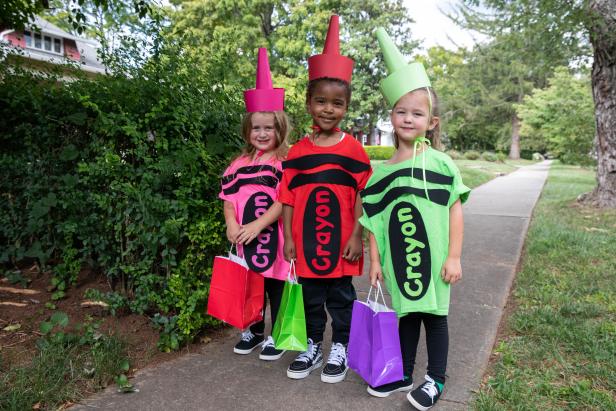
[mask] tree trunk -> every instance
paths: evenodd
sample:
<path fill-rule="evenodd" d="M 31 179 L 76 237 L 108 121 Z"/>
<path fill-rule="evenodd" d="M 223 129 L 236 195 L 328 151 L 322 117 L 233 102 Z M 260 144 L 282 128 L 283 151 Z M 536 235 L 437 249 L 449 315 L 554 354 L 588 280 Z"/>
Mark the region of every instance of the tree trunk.
<path fill-rule="evenodd" d="M 520 159 L 520 122 L 518 116 L 514 113 L 512 117 L 512 126 L 511 143 L 509 157 L 511 159 L 516 160 Z"/>
<path fill-rule="evenodd" d="M 589 199 L 601 207 L 616 207 L 616 19 L 616 2 L 612 0 L 590 0 L 591 17 L 589 24 L 590 39 L 593 47 L 594 57 L 592 72 L 592 87 L 595 106 L 595 117 L 596 125 L 595 144 L 597 156 L 597 186 Z"/>

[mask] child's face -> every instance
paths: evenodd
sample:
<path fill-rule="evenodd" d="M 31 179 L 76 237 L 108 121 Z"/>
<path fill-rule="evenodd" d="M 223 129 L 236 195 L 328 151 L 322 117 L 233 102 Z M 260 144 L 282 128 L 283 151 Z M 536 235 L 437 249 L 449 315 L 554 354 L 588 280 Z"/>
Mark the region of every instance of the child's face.
<path fill-rule="evenodd" d="M 258 150 L 265 152 L 273 151 L 277 146 L 275 127 L 275 119 L 273 113 L 257 112 L 252 115 L 251 120 L 250 143 L 253 146 Z"/>
<path fill-rule="evenodd" d="M 426 90 L 415 90 L 406 94 L 398 100 L 392 111 L 391 117 L 391 121 L 397 136 L 401 142 L 414 142 L 417 137 L 425 136 L 427 131 L 433 129 L 438 123 L 438 117 L 430 117 L 429 99 Z"/>
<path fill-rule="evenodd" d="M 313 119 L 315 125 L 321 128 L 322 131 L 330 131 L 338 126 L 346 113 L 348 104 L 347 97 L 347 90 L 343 85 L 328 81 L 321 81 L 316 85 L 310 98 L 307 102 L 307 110 Z"/>

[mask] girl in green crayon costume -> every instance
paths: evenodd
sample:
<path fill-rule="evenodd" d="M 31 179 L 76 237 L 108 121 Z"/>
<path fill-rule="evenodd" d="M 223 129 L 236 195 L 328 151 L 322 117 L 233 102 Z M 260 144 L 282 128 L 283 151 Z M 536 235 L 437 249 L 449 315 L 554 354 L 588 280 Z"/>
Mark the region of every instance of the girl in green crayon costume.
<path fill-rule="evenodd" d="M 462 274 L 460 262 L 463 232 L 462 203 L 467 199 L 470 191 L 462 182 L 458 168 L 446 154 L 438 150 L 440 143 L 439 133 L 438 100 L 421 63 L 407 64 L 385 31 L 381 27 L 376 33 L 390 75 L 381 82 L 381 90 L 392 110 L 391 116 L 396 150 L 391 159 L 376 168 L 361 195 L 364 213 L 359 222 L 370 231 L 370 279 L 373 285 L 383 278 L 392 298 L 392 304 L 399 317 L 399 330 L 405 376 L 403 380 L 378 387 L 368 387 L 368 393 L 378 397 L 385 397 L 396 391 L 410 391 L 406 397 L 416 409 L 425 410 L 431 408 L 441 395 L 444 386 L 449 342 L 447 320 L 449 305 L 450 285 L 459 280 Z M 412 375 L 422 322 L 426 331 L 428 366 L 424 382 L 413 390 Z"/>

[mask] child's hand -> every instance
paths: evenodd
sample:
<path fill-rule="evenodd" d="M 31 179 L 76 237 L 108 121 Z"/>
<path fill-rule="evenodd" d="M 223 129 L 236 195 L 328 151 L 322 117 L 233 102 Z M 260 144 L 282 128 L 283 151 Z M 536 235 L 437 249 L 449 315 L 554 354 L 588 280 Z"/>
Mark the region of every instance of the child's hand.
<path fill-rule="evenodd" d="M 370 266 L 370 270 L 369 274 L 370 278 L 370 282 L 372 286 L 376 286 L 377 284 L 377 280 L 382 281 L 383 279 L 382 268 L 380 261 L 371 261 Z"/>
<path fill-rule="evenodd" d="M 258 219 L 252 222 L 242 226 L 240 226 L 239 235 L 238 233 L 237 242 L 240 244 L 247 244 L 256 238 L 264 228 Z"/>
<path fill-rule="evenodd" d="M 357 261 L 361 257 L 362 251 L 362 243 L 360 235 L 351 235 L 345 247 L 343 252 L 342 257 L 348 260 L 353 262 Z"/>
<path fill-rule="evenodd" d="M 297 259 L 296 258 L 296 254 L 295 245 L 292 239 L 289 239 L 285 238 L 284 249 L 284 257 L 286 261 L 291 262 L 291 260 Z"/>
<path fill-rule="evenodd" d="M 240 230 L 240 225 L 235 222 L 231 223 L 227 223 L 226 236 L 227 234 L 227 239 L 232 243 L 237 244 Z"/>
<path fill-rule="evenodd" d="M 442 279 L 447 283 L 453 284 L 460 280 L 462 276 L 461 264 L 459 258 L 448 257 L 445 262 L 442 269 L 441 273 Z"/>

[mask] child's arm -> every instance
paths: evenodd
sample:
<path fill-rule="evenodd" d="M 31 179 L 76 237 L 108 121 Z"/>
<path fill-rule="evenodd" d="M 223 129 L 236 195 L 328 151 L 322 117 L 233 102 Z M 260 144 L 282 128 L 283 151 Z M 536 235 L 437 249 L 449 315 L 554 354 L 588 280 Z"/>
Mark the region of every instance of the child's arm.
<path fill-rule="evenodd" d="M 236 220 L 235 209 L 234 205 L 229 201 L 225 200 L 223 208 L 226 225 L 226 234 L 229 241 L 233 243 L 237 243 L 240 227 Z"/>
<path fill-rule="evenodd" d="M 359 218 L 363 215 L 362 202 L 359 193 L 357 193 L 354 211 L 354 226 L 353 231 L 345 247 L 343 252 L 342 257 L 350 261 L 357 261 L 361 257 L 362 251 L 362 241 L 361 239 L 363 230 L 363 226 L 359 222 Z"/>
<path fill-rule="evenodd" d="M 441 275 L 445 282 L 452 284 L 460 280 L 462 273 L 460 260 L 462 248 L 463 234 L 463 218 L 461 201 L 459 199 L 450 207 L 449 214 L 449 244 L 448 255 L 442 269 Z"/>
<path fill-rule="evenodd" d="M 285 260 L 289 261 L 296 259 L 296 254 L 295 245 L 293 241 L 292 234 L 292 224 L 294 209 L 291 205 L 284 204 L 282 214 L 283 218 L 284 234 L 284 256 Z"/>
<path fill-rule="evenodd" d="M 279 219 L 282 213 L 282 204 L 276 201 L 269 208 L 265 213 L 255 220 L 247 224 L 240 227 L 238 239 L 238 243 L 243 244 L 248 244 L 261 233 L 261 231 L 272 224 Z"/>
<path fill-rule="evenodd" d="M 370 256 L 370 282 L 372 286 L 376 286 L 377 280 L 382 281 L 383 277 L 382 269 L 378 247 L 376 239 L 371 231 L 369 234 Z"/>

